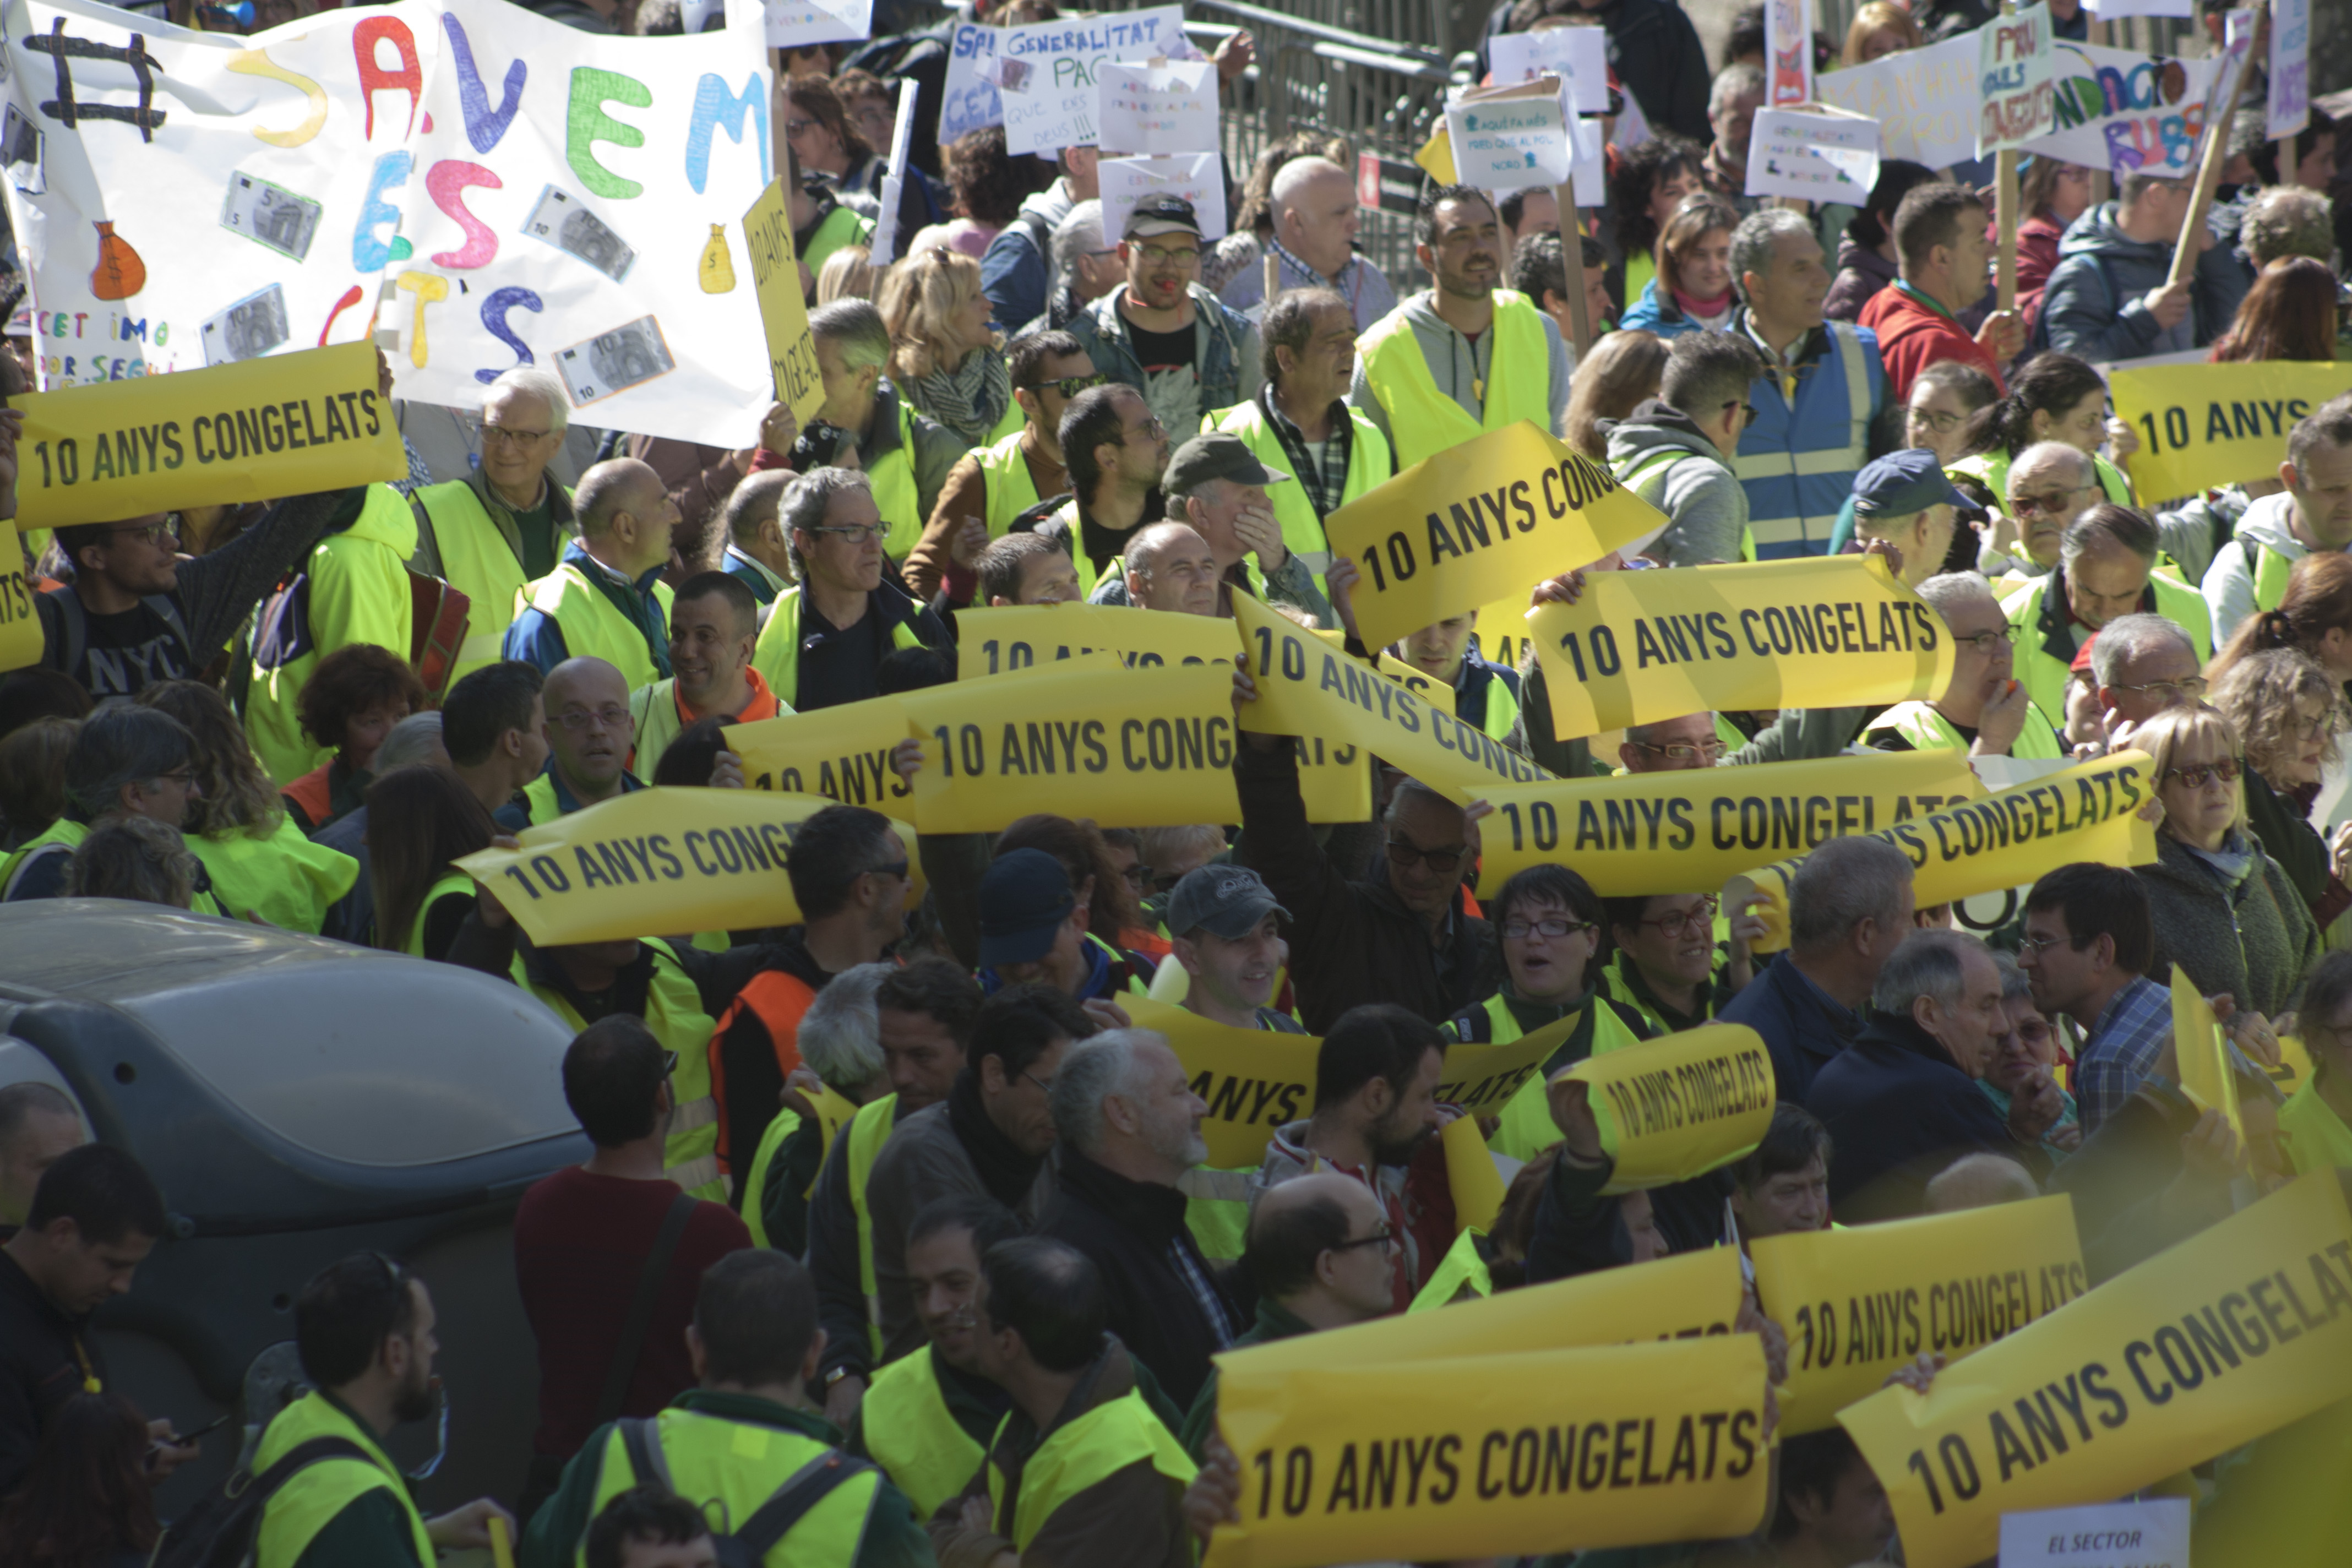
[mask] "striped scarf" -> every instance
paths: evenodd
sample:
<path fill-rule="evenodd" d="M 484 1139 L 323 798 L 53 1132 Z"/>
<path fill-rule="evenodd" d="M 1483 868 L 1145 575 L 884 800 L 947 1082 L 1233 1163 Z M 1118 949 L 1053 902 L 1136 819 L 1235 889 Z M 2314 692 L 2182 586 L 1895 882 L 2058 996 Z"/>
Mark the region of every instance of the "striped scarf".
<path fill-rule="evenodd" d="M 987 444 L 1011 402 L 1009 370 L 1002 351 L 983 347 L 969 353 L 960 366 L 916 379 L 908 390 L 919 411 L 961 437 L 970 446 L 977 447 Z"/>

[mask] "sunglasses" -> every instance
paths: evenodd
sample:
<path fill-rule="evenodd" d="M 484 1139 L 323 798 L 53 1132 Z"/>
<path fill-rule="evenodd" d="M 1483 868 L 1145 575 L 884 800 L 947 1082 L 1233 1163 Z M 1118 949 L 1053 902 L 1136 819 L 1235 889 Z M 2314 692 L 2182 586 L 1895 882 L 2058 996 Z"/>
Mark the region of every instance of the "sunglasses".
<path fill-rule="evenodd" d="M 2192 790 L 2201 789 L 2207 784 L 2217 780 L 2225 784 L 2236 784 L 2244 764 L 2244 758 L 2237 757 L 2194 767 L 2168 769 L 2159 775 L 2160 779 L 2179 779 L 2184 787 Z"/>
<path fill-rule="evenodd" d="M 1467 855 L 1466 846 L 1446 849 L 1424 849 L 1402 840 L 1390 839 L 1385 845 L 1388 859 L 1401 868 L 1409 868 L 1417 861 L 1425 863 L 1432 871 L 1441 874 L 1450 874 L 1458 870 Z"/>
<path fill-rule="evenodd" d="M 1054 390 L 1066 399 L 1073 398 L 1085 391 L 1105 384 L 1108 379 L 1108 375 L 1098 373 L 1091 375 L 1066 377 L 1056 380 L 1024 384 L 1022 389 L 1038 391 Z"/>

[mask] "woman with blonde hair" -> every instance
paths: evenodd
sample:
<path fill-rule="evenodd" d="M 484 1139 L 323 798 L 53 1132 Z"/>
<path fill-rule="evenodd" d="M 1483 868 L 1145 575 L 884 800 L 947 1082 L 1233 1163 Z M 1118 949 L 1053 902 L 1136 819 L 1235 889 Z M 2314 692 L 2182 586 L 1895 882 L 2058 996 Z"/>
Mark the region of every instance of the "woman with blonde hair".
<path fill-rule="evenodd" d="M 2293 564 L 2283 600 L 2277 608 L 2247 616 L 2208 668 L 2209 679 L 2222 682 L 2238 663 L 2269 650 L 2288 649 L 2306 656 L 2338 687 L 2352 681 L 2352 556 L 2334 552 L 2306 556 Z M 2332 755 L 2323 765 L 2321 784 L 2308 814 L 2314 824 L 2330 834 L 2352 814 L 2352 765 L 2341 755 Z"/>
<path fill-rule="evenodd" d="M 1840 63 L 1847 68 L 1868 64 L 1889 54 L 1922 47 L 1925 38 L 1921 29 L 1907 9 L 1889 0 L 1871 0 L 1858 8 L 1847 33 Z"/>
<path fill-rule="evenodd" d="M 1701 330 L 1719 331 L 1727 328 L 1737 300 L 1732 285 L 1729 242 L 1741 219 L 1737 208 L 1721 197 L 1705 192 L 1686 195 L 1665 224 L 1656 244 L 1656 276 L 1625 313 L 1622 328 L 1647 330 L 1666 340 Z"/>
<path fill-rule="evenodd" d="M 2251 654 L 2231 664 L 2214 682 L 2212 702 L 2242 736 L 2247 760 L 2244 785 L 2248 825 L 2287 875 L 2323 931 L 2352 904 L 2352 889 L 2346 885 L 2347 843 L 2352 830 L 2338 835 L 2335 852 L 2311 823 L 2308 814 L 2321 789 L 2324 773 L 2339 765 L 2347 714 L 2342 689 L 2315 660 L 2300 651 L 2281 647 Z"/>
<path fill-rule="evenodd" d="M 2305 900 L 2248 823 L 2244 779 L 2246 754 L 2239 731 L 2224 714 L 2202 703 L 2172 707 L 2129 731 L 2128 745 L 2152 758 L 2150 773 L 2165 815 L 2157 834 L 2158 862 L 2132 868 L 2148 896 L 2155 942 L 2152 976 L 2177 965 L 2203 995 L 2230 994 L 2239 1009 L 2272 1017 L 2294 1006 L 2304 973 L 2320 953 L 2318 931 Z"/>
<path fill-rule="evenodd" d="M 1606 438 L 1599 427 L 1601 422 L 1626 418 L 1639 404 L 1657 396 L 1669 351 L 1658 334 L 1642 330 L 1622 330 L 1603 335 L 1586 355 L 1571 383 L 1571 395 L 1563 417 L 1562 439 L 1595 462 L 1607 463 Z"/>
<path fill-rule="evenodd" d="M 982 291 L 980 263 L 951 249 L 930 249 L 894 265 L 883 279 L 878 306 L 892 342 L 889 377 L 919 412 L 954 432 L 973 448 L 986 446 L 1020 428 L 1022 415 L 1012 396 L 1010 375 L 999 336 L 990 326 L 992 306 Z"/>
<path fill-rule="evenodd" d="M 844 299 L 870 300 L 874 292 L 876 272 L 870 261 L 870 248 L 864 244 L 842 246 L 824 259 L 815 280 L 815 304 L 822 305 Z"/>

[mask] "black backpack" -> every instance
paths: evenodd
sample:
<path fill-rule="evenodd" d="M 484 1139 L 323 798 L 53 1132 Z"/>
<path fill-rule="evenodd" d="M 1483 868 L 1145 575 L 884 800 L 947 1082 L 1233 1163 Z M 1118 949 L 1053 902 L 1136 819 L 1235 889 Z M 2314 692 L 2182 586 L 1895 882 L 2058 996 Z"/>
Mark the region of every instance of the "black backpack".
<path fill-rule="evenodd" d="M 732 1532 L 713 1534 L 720 1568 L 759 1568 L 765 1557 L 786 1534 L 838 1486 L 877 1468 L 869 1462 L 834 1448 L 818 1457 L 788 1479 Z M 657 1418 L 631 1418 L 617 1423 L 635 1482 L 676 1493 L 657 1437 Z"/>
<path fill-rule="evenodd" d="M 167 1529 L 155 1548 L 149 1568 L 245 1568 L 254 1561 L 264 1510 L 275 1494 L 305 1468 L 327 1459 L 355 1458 L 373 1464 L 369 1455 L 356 1444 L 342 1437 L 322 1436 L 299 1444 L 259 1476 L 239 1467 L 220 1488 L 206 1494 L 186 1515 Z"/>

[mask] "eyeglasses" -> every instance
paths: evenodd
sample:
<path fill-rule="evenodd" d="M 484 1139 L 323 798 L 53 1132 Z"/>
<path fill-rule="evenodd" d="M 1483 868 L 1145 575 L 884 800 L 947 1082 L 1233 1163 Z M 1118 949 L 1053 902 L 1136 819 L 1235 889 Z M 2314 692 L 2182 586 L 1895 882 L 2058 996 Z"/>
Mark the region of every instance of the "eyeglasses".
<path fill-rule="evenodd" d="M 1083 392 L 1106 384 L 1108 379 L 1107 375 L 1098 373 L 1091 375 L 1066 377 L 1056 380 L 1027 384 L 1022 389 L 1038 391 L 1054 390 L 1066 399 L 1075 397 Z"/>
<path fill-rule="evenodd" d="M 855 544 L 862 544 L 869 541 L 878 543 L 886 540 L 890 531 L 890 525 L 887 522 L 871 525 L 821 525 L 802 531 L 817 535 L 829 535 L 842 538 Z"/>
<path fill-rule="evenodd" d="M 150 783 L 176 784 L 184 788 L 194 786 L 196 780 L 193 767 L 184 767 L 155 775 Z"/>
<path fill-rule="evenodd" d="M 909 862 L 905 858 L 891 864 L 869 868 L 865 875 L 878 875 L 902 880 L 907 879 L 909 869 Z"/>
<path fill-rule="evenodd" d="M 1967 415 L 1921 408 L 1909 410 L 1909 417 L 1924 425 L 1937 435 L 1947 435 L 1958 427 L 1966 418 Z"/>
<path fill-rule="evenodd" d="M 2071 939 L 2067 937 L 2028 938 L 2021 938 L 2019 945 L 2021 953 L 2030 952 L 2038 958 L 2050 948 L 2063 943 L 2071 943 Z"/>
<path fill-rule="evenodd" d="M 2192 701 L 2201 699 L 2207 690 L 2208 683 L 2203 676 L 2191 676 L 2178 679 L 2114 687 L 2113 690 L 2142 692 L 2170 692 L 2175 699 Z"/>
<path fill-rule="evenodd" d="M 1738 407 L 1741 412 L 1743 423 L 1753 423 L 1757 416 L 1757 409 L 1751 405 L 1740 400 L 1729 400 L 1721 406 L 1727 408 Z"/>
<path fill-rule="evenodd" d="M 1191 247 L 1171 251 L 1160 247 L 1147 245 L 1140 247 L 1140 256 L 1146 263 L 1154 267 L 1175 267 L 1189 268 L 1198 265 L 1201 251 Z"/>
<path fill-rule="evenodd" d="M 109 531 L 115 535 L 133 537 L 151 546 L 159 546 L 168 542 L 176 543 L 180 534 L 180 524 L 175 517 L 151 524 L 119 526 Z"/>
<path fill-rule="evenodd" d="M 629 715 L 625 708 L 618 706 L 607 706 L 597 710 L 568 709 L 556 715 L 558 721 L 568 731 L 575 733 L 592 728 L 620 730 L 629 727 Z"/>
<path fill-rule="evenodd" d="M 679 1053 L 673 1049 L 663 1051 L 663 1076 L 667 1078 L 675 1072 L 679 1058 Z"/>
<path fill-rule="evenodd" d="M 2225 784 L 2236 784 L 2245 761 L 2242 756 L 2203 765 L 2165 770 L 2159 776 L 2159 780 L 2178 778 L 2184 787 L 2192 790 L 2201 789 L 2210 782 L 2218 781 Z"/>
<path fill-rule="evenodd" d="M 2015 643 L 2016 627 L 2005 626 L 1998 629 L 1964 636 L 1955 636 L 1955 643 L 1970 647 L 1980 656 L 1990 656 L 2000 645 Z"/>
<path fill-rule="evenodd" d="M 485 423 L 479 427 L 485 447 L 499 446 L 528 447 L 545 439 L 551 432 L 544 430 L 533 431 Z"/>
<path fill-rule="evenodd" d="M 1637 925 L 1656 927 L 1662 935 L 1670 939 L 1710 931 L 1718 907 L 1718 900 L 1713 894 L 1702 898 L 1699 904 L 1688 910 L 1656 918 L 1638 921 Z"/>
<path fill-rule="evenodd" d="M 1513 920 L 1506 921 L 1502 929 L 1503 937 L 1510 941 L 1524 941 L 1532 935 L 1539 935 L 1547 939 L 1559 940 L 1578 933 L 1591 933 L 1599 929 L 1594 923 L 1575 921 L 1562 917 L 1544 917 L 1533 921 Z"/>
<path fill-rule="evenodd" d="M 1023 1069 L 1018 1075 L 1034 1085 L 1043 1092 L 1050 1096 L 1054 1080 L 1049 1079 L 1041 1079 L 1026 1069 Z"/>
<path fill-rule="evenodd" d="M 1458 871 L 1466 856 L 1466 846 L 1445 849 L 1424 849 L 1401 839 L 1389 839 L 1385 845 L 1388 859 L 1400 868 L 1410 868 L 1416 861 L 1424 862 L 1433 872 L 1450 874 Z"/>
<path fill-rule="evenodd" d="M 2305 719 L 2298 718 L 2289 721 L 2290 731 L 2297 740 L 2307 741 L 2319 739 L 2333 728 L 2334 721 L 2328 717 L 2323 716 L 2318 718 Z"/>
<path fill-rule="evenodd" d="M 2096 487 L 2089 485 L 2083 485 L 2039 495 L 2022 495 L 2011 497 L 2011 510 L 2021 518 L 2042 514 L 2054 515 L 2071 504 L 2071 499 Z"/>
<path fill-rule="evenodd" d="M 1349 1239 L 1333 1245 L 1328 1250 L 1344 1252 L 1359 1248 L 1377 1246 L 1386 1249 L 1392 1249 L 1397 1244 L 1394 1228 L 1384 1221 L 1371 1235 Z"/>
<path fill-rule="evenodd" d="M 1123 434 L 1125 439 L 1131 439 L 1139 435 L 1153 440 L 1162 439 L 1167 434 L 1167 428 L 1160 418 L 1153 416 L 1141 426 L 1125 427 Z"/>
<path fill-rule="evenodd" d="M 817 126 L 819 122 L 811 119 L 786 120 L 784 129 L 788 137 L 796 138 L 805 134 Z"/>
<path fill-rule="evenodd" d="M 1656 753 L 1673 761 L 1683 762 L 1696 760 L 1713 761 L 1720 758 L 1726 748 L 1721 739 L 1711 739 L 1698 743 L 1668 743 L 1632 742 L 1640 749 Z"/>

